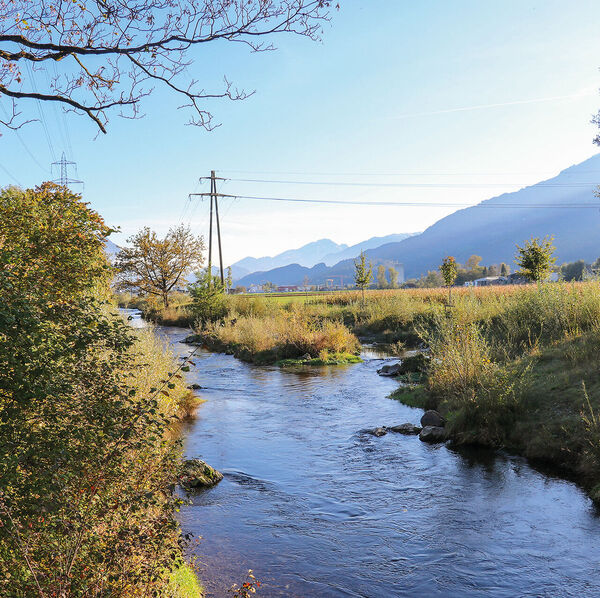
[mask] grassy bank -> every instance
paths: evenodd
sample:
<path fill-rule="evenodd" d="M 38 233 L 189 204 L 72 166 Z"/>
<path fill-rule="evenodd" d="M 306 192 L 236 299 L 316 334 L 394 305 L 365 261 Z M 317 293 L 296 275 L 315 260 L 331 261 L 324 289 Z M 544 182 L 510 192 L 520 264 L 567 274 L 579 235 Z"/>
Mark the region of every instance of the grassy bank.
<path fill-rule="evenodd" d="M 474 443 L 510 449 L 529 458 L 550 463 L 576 475 L 597 502 L 600 498 L 600 287 L 596 282 L 523 287 L 503 295 L 497 291 L 458 298 L 449 314 L 434 316 L 428 325 L 416 329 L 432 353 L 425 384 L 413 387 L 402 387 L 392 396 L 410 405 L 437 409 L 447 418 L 450 435 L 457 443 Z"/>
<path fill-rule="evenodd" d="M 224 323 L 213 323 L 197 331 L 196 341 L 215 351 L 230 353 L 240 359 L 260 365 L 279 363 L 283 365 L 291 365 L 293 359 L 296 364 L 315 365 L 330 365 L 356 362 L 360 347 L 359 340 L 340 323 L 332 321 L 321 321 L 307 317 L 302 311 L 270 310 L 262 314 L 244 315 L 237 313 L 237 317 Z"/>

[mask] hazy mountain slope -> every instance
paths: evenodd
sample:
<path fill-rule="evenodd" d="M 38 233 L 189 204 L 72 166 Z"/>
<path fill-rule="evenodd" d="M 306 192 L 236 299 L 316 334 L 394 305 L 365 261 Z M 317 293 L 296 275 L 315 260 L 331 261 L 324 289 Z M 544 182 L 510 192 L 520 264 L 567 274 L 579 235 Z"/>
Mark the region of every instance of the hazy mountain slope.
<path fill-rule="evenodd" d="M 388 243 L 401 241 L 418 233 L 401 233 L 397 234 L 392 234 L 381 237 L 373 237 L 339 251 L 324 256 L 322 260 L 327 266 L 332 266 L 341 261 L 347 259 L 351 259 L 356 257 L 363 251 L 381 246 Z"/>
<path fill-rule="evenodd" d="M 311 267 L 320 262 L 322 262 L 325 255 L 331 254 L 345 249 L 348 245 L 338 244 L 328 239 L 322 239 L 317 241 L 309 243 L 297 249 L 288 250 L 275 256 L 258 258 L 251 257 L 247 257 L 232 264 L 232 274 L 235 280 L 250 273 L 265 271 L 291 264 L 297 264 L 307 267 Z"/>
<path fill-rule="evenodd" d="M 471 254 L 481 255 L 485 264 L 505 262 L 512 264 L 516 250 L 514 246 L 533 236 L 542 237 L 549 235 L 554 236 L 558 263 L 580 259 L 591 261 L 600 256 L 600 201 L 597 210 L 578 206 L 597 202 L 594 193 L 600 179 L 600 153 L 580 164 L 570 167 L 551 179 L 512 193 L 508 193 L 482 202 L 478 206 L 460 210 L 440 220 L 419 235 L 397 243 L 387 244 L 365 253 L 374 260 L 394 259 L 405 264 L 406 278 L 416 276 L 438 266 L 445 255 L 452 255 L 460 262 L 466 261 Z M 510 207 L 511 204 L 532 205 L 532 208 Z M 548 206 L 543 208 L 533 207 L 534 204 Z"/>
<path fill-rule="evenodd" d="M 465 262 L 472 253 L 482 256 L 484 264 L 506 262 L 512 265 L 516 251 L 515 246 L 534 236 L 554 235 L 558 263 L 580 259 L 592 261 L 600 256 L 600 201 L 594 197 L 594 192 L 600 181 L 600 153 L 580 164 L 570 167 L 553 178 L 515 192 L 503 194 L 482 202 L 476 206 L 460 210 L 438 221 L 422 233 L 394 243 L 388 243 L 365 252 L 374 264 L 392 261 L 405 264 L 405 278 L 416 277 L 438 267 L 444 256 L 452 255 L 460 262 Z M 296 272 L 279 270 L 277 274 L 281 284 L 301 284 L 303 276 L 308 276 L 312 284 L 322 283 L 329 277 L 343 275 L 346 281 L 351 281 L 354 273 L 354 259 L 346 259 L 326 269 L 311 269 L 298 278 Z M 598 202 L 598 210 L 578 206 Z M 260 280 L 271 280 L 269 272 L 262 272 Z M 534 207 L 540 204 L 547 207 Z M 529 207 L 510 207 L 516 205 Z"/>
<path fill-rule="evenodd" d="M 270 282 L 279 285 L 302 285 L 306 275 L 309 279 L 311 284 L 314 284 L 312 279 L 325 280 L 324 274 L 328 269 L 324 263 L 320 263 L 311 268 L 305 267 L 298 264 L 292 264 L 269 270 L 265 272 L 255 272 L 237 281 L 238 286 L 239 285 L 248 287 L 253 284 L 262 284 L 266 282 Z"/>

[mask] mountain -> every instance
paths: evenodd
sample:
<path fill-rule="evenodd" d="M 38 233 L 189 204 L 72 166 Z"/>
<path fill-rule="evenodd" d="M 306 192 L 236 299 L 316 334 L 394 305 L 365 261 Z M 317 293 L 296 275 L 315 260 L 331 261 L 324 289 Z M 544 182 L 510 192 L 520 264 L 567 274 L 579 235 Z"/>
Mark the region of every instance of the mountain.
<path fill-rule="evenodd" d="M 322 258 L 322 262 L 329 266 L 332 266 L 343 260 L 356 258 L 363 251 L 381 246 L 388 243 L 397 242 L 419 233 L 400 233 L 398 234 L 392 234 L 381 237 L 373 237 L 371 238 L 336 252 L 328 254 Z"/>
<path fill-rule="evenodd" d="M 105 239 L 105 251 L 111 263 L 114 262 L 117 253 L 122 249 L 109 239 Z"/>
<path fill-rule="evenodd" d="M 405 278 L 417 277 L 438 267 L 445 255 L 452 255 L 462 264 L 473 254 L 481 256 L 483 264 L 513 263 L 516 247 L 531 237 L 553 236 L 556 250 L 557 263 L 581 259 L 592 261 L 600 256 L 600 201 L 597 210 L 587 207 L 598 201 L 593 195 L 600 180 L 600 153 L 585 161 L 560 172 L 556 177 L 522 189 L 483 201 L 475 206 L 459 210 L 438 221 L 420 234 L 364 251 L 373 264 L 396 262 L 404 264 Z M 354 259 L 345 259 L 330 267 L 324 268 L 320 265 L 302 270 L 279 268 L 273 277 L 273 271 L 254 273 L 237 282 L 244 286 L 269 280 L 277 284 L 301 284 L 305 275 L 314 284 L 322 284 L 327 278 L 343 276 L 346 281 L 352 281 L 354 273 Z"/>
<path fill-rule="evenodd" d="M 404 263 L 406 278 L 415 277 L 438 267 L 444 256 L 452 255 L 462 264 L 473 254 L 481 255 L 483 264 L 513 263 L 516 247 L 531 237 L 553 236 L 558 264 L 583 259 L 593 262 L 600 254 L 600 202 L 597 210 L 581 204 L 592 205 L 599 201 L 593 196 L 600 179 L 600 153 L 583 162 L 566 169 L 553 178 L 511 193 L 506 193 L 482 202 L 476 206 L 460 210 L 440 220 L 419 235 L 400 242 L 383 245 L 366 253 L 373 260 L 393 259 Z"/>
<path fill-rule="evenodd" d="M 247 257 L 232 264 L 232 275 L 235 280 L 254 272 L 265 271 L 291 264 L 296 264 L 307 267 L 311 267 L 323 260 L 324 256 L 347 249 L 347 245 L 335 243 L 329 239 L 322 239 L 317 241 L 309 243 L 297 249 L 289 250 L 272 257 L 265 257 L 259 258 Z"/>

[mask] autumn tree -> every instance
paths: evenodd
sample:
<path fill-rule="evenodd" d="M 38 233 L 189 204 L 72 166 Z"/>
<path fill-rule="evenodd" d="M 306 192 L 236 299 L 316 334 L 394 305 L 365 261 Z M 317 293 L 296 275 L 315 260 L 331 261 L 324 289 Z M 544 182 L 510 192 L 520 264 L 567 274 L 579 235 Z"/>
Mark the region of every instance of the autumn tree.
<path fill-rule="evenodd" d="M 365 289 L 368 287 L 372 280 L 372 265 L 370 261 L 367 265 L 365 253 L 361 251 L 359 258 L 354 261 L 355 269 L 354 279 L 357 287 L 361 289 L 362 293 L 362 300 L 364 305 L 365 297 Z"/>
<path fill-rule="evenodd" d="M 526 241 L 523 247 L 517 246 L 517 253 L 515 257 L 515 261 L 520 268 L 519 273 L 532 282 L 541 282 L 547 279 L 556 260 L 553 256 L 555 249 L 553 242 L 553 237 L 546 237 L 542 240 L 532 237 L 530 240 Z"/>
<path fill-rule="evenodd" d="M 113 231 L 95 211 L 89 208 L 79 195 L 66 188 L 48 182 L 32 190 L 9 187 L 0 192 L 0 243 L 14 258 L 2 264 L 4 268 L 11 272 L 13 284 L 17 284 L 24 295 L 34 291 L 57 299 L 74 298 L 92 290 L 100 291 L 108 288 L 108 282 L 112 274 L 104 249 L 106 238 Z"/>
<path fill-rule="evenodd" d="M 157 0 L 151 2 L 82 0 L 75 1 L 0 0 L 0 95 L 12 101 L 12 113 L 1 123 L 14 129 L 24 122 L 18 112 L 25 101 L 48 101 L 88 117 L 105 134 L 109 112 L 115 111 L 126 117 L 140 117 L 140 101 L 159 85 L 181 97 L 184 107 L 191 112 L 190 123 L 210 129 L 215 126 L 208 104 L 214 98 L 243 99 L 251 94 L 236 88 L 226 79 L 221 89 L 207 90 L 207 81 L 193 79 L 194 50 L 212 42 L 232 42 L 245 45 L 253 52 L 273 49 L 272 39 L 284 32 L 317 40 L 330 9 L 329 0 Z"/>
<path fill-rule="evenodd" d="M 388 283 L 386 275 L 386 270 L 384 265 L 380 264 L 377 269 L 377 285 L 379 289 L 384 289 L 388 287 Z"/>
<path fill-rule="evenodd" d="M 504 277 L 505 277 L 509 276 L 510 272 L 510 266 L 503 262 L 502 261 L 500 268 L 500 275 Z"/>
<path fill-rule="evenodd" d="M 398 272 L 395 268 L 390 266 L 391 267 L 388 267 L 389 285 L 390 288 L 394 289 L 398 288 L 399 273 Z"/>
<path fill-rule="evenodd" d="M 142 294 L 160 297 L 165 308 L 169 307 L 169 295 L 179 284 L 184 282 L 185 276 L 200 268 L 203 262 L 204 243 L 201 236 L 194 236 L 188 227 L 181 225 L 171 229 L 162 240 L 147 227 L 128 239 L 131 246 L 123 249 L 117 254 L 116 265 L 119 274 L 117 288 Z"/>

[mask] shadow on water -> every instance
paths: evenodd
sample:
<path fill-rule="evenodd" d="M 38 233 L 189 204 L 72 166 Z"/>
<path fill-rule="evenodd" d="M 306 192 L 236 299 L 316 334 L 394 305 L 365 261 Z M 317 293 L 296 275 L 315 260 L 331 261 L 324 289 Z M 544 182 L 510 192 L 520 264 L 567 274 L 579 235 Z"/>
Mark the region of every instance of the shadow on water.
<path fill-rule="evenodd" d="M 385 357 L 366 351 L 364 363 L 348 367 L 291 371 L 251 366 L 224 355 L 200 352 L 188 381 L 202 385 L 201 397 L 207 399 L 194 422 L 185 425 L 185 452 L 203 458 L 226 474 L 224 480 L 213 489 L 191 496 L 191 504 L 181 510 L 182 529 L 202 539 L 190 550 L 197 556 L 208 597 L 227 597 L 227 587 L 242 580 L 249 567 L 263 583 L 259 595 L 266 597 L 482 597 L 600 597 L 600 519 L 590 500 L 575 484 L 534 467 L 519 457 L 486 449 L 423 444 L 416 437 L 390 433 L 380 438 L 359 432 L 367 428 L 410 422 L 417 423 L 422 412 L 386 398 L 398 383 L 375 374 Z M 180 343 L 186 331 L 162 328 L 158 331 L 170 339 L 176 352 L 185 354 L 190 348 Z"/>

